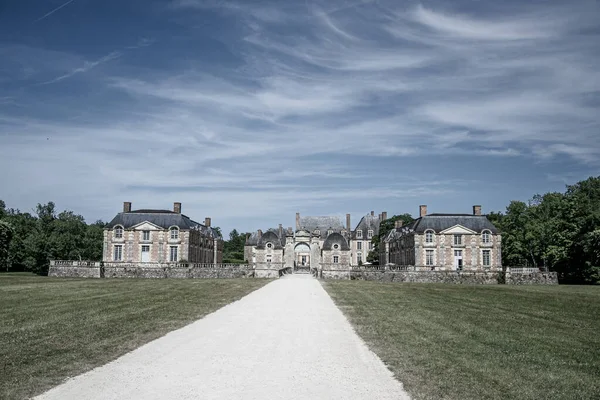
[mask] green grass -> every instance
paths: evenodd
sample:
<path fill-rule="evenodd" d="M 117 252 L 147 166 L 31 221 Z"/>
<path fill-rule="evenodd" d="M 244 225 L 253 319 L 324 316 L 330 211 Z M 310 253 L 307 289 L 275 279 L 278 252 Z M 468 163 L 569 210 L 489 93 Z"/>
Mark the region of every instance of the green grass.
<path fill-rule="evenodd" d="M 0 277 L 0 399 L 19 399 L 40 393 L 60 383 L 65 379 L 104 364 L 148 342 L 204 316 L 266 284 L 270 280 L 254 279 L 212 280 L 174 279 L 135 279 L 125 280 L 65 279 L 41 277 L 25 274 L 2 273 Z"/>
<path fill-rule="evenodd" d="M 357 332 L 390 368 L 414 399 L 600 399 L 600 287 L 568 286 L 485 286 L 422 284 L 389 284 L 361 281 L 329 281 L 322 284 L 354 326 Z"/>

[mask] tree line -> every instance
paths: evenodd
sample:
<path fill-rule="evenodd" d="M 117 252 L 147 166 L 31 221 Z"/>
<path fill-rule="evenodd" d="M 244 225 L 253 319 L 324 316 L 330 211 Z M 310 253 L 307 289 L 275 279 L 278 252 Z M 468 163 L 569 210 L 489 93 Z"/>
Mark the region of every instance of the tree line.
<path fill-rule="evenodd" d="M 50 260 L 55 259 L 86 260 L 102 260 L 103 230 L 106 225 L 103 221 L 97 221 L 91 224 L 87 224 L 82 216 L 70 211 L 57 212 L 54 203 L 38 204 L 32 213 L 21 211 L 17 209 L 7 209 L 4 201 L 0 200 L 0 271 L 29 271 L 43 275 L 47 274 Z"/>

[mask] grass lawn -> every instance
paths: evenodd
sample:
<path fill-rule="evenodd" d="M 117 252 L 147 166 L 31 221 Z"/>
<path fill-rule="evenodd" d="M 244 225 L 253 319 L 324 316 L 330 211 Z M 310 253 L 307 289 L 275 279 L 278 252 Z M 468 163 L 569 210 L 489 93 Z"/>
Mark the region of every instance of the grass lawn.
<path fill-rule="evenodd" d="M 552 286 L 481 286 L 426 284 L 389 284 L 361 281 L 329 281 L 322 284 L 354 326 L 357 332 L 382 359 L 415 399 L 600 399 L 600 287 Z"/>
<path fill-rule="evenodd" d="M 104 364 L 148 342 L 204 316 L 266 284 L 270 280 L 256 279 L 207 280 L 181 279 L 66 279 L 42 277 L 25 274 L 0 274 L 0 399 L 19 399 L 43 392 L 70 377 Z"/>

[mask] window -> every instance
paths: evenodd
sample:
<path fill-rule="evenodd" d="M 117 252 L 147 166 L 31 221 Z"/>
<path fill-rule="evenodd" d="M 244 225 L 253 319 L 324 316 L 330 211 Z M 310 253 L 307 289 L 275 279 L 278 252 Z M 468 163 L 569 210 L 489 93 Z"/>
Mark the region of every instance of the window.
<path fill-rule="evenodd" d="M 170 246 L 170 259 L 169 257 L 170 262 L 177 262 L 178 260 L 178 247 L 176 246 Z"/>
<path fill-rule="evenodd" d="M 174 240 L 179 239 L 179 230 L 177 227 L 173 227 L 171 228 L 170 229 L 170 239 Z"/>
<path fill-rule="evenodd" d="M 491 264 L 491 254 L 490 250 L 484 250 L 482 251 L 482 255 L 483 265 L 486 266 L 490 266 Z"/>
<path fill-rule="evenodd" d="M 266 247 L 269 249 L 273 248 L 272 247 L 272 243 L 268 242 L 270 243 L 267 243 Z"/>
<path fill-rule="evenodd" d="M 358 263 L 362 263 L 362 255 L 361 253 L 357 253 L 357 261 Z"/>
<path fill-rule="evenodd" d="M 338 244 L 334 244 L 333 248 L 336 250 L 340 249 L 339 248 L 339 245 Z"/>
<path fill-rule="evenodd" d="M 121 245 L 116 245 L 114 246 L 113 259 L 115 261 L 122 261 L 122 250 L 123 246 Z"/>
<path fill-rule="evenodd" d="M 120 226 L 118 226 L 114 228 L 114 237 L 117 238 L 123 238 L 123 228 Z"/>
<path fill-rule="evenodd" d="M 320 236 L 320 230 L 315 230 L 314 233 L 316 236 Z"/>
<path fill-rule="evenodd" d="M 150 231 L 143 231 L 142 234 L 142 240 L 147 241 L 151 240 L 150 239 Z"/>
<path fill-rule="evenodd" d="M 368 230 L 367 238 L 370 239 L 373 237 L 373 230 Z"/>
<path fill-rule="evenodd" d="M 429 266 L 433 266 L 434 264 L 434 251 L 432 250 L 426 250 L 426 265 Z"/>
<path fill-rule="evenodd" d="M 357 243 L 357 250 L 362 250 L 362 242 L 360 241 L 358 242 Z"/>
<path fill-rule="evenodd" d="M 269 256 L 267 256 L 266 261 L 267 263 L 271 263 L 272 262 L 272 258 L 269 254 Z"/>
<path fill-rule="evenodd" d="M 491 241 L 491 232 L 487 230 L 484 230 L 482 234 L 482 242 L 485 243 L 490 243 Z"/>
<path fill-rule="evenodd" d="M 339 256 L 333 256 L 333 263 L 337 264 L 338 262 L 339 264 Z"/>
<path fill-rule="evenodd" d="M 371 242 L 369 242 L 369 250 L 372 250 L 373 248 L 373 243 Z"/>
<path fill-rule="evenodd" d="M 358 238 L 362 238 L 362 230 L 357 230 L 356 233 L 356 237 Z"/>
<path fill-rule="evenodd" d="M 454 245 L 462 245 L 462 235 L 457 234 L 455 235 L 454 236 Z"/>
<path fill-rule="evenodd" d="M 433 243 L 433 231 L 429 230 L 425 232 L 425 242 L 428 243 Z"/>

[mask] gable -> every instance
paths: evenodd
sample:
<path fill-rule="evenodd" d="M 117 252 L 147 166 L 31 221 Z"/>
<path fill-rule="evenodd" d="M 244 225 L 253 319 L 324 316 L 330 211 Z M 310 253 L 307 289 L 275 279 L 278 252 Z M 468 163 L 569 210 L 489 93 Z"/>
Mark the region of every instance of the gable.
<path fill-rule="evenodd" d="M 465 227 L 461 225 L 455 225 L 453 226 L 440 232 L 440 233 L 445 234 L 475 234 L 478 233 Z"/>
<path fill-rule="evenodd" d="M 132 230 L 143 231 L 150 231 L 163 230 L 163 228 L 149 222 L 149 221 L 145 221 L 131 228 Z"/>

